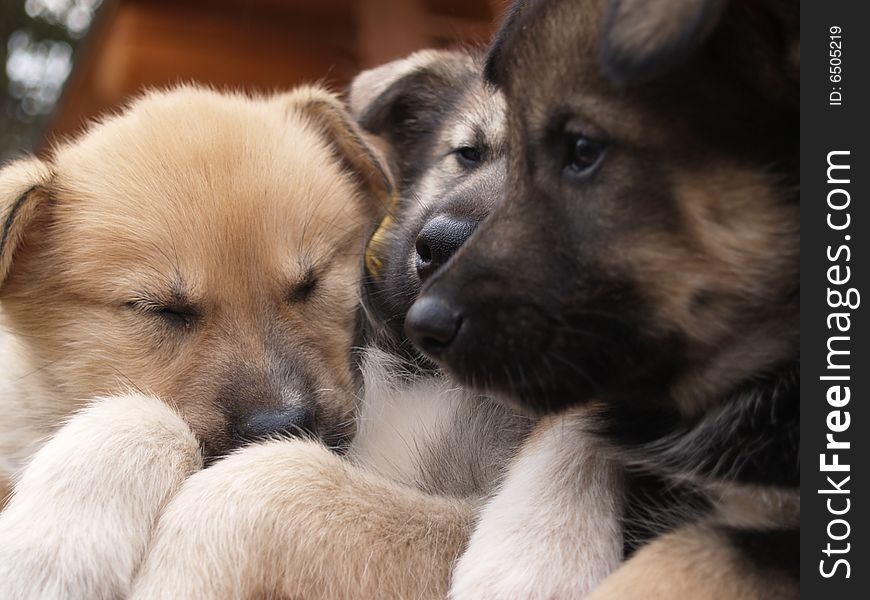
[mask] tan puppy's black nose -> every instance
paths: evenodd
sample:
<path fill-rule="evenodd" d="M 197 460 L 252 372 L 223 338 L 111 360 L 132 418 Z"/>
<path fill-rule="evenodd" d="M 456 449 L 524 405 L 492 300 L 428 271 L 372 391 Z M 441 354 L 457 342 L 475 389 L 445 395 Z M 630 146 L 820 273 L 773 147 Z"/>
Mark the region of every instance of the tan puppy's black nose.
<path fill-rule="evenodd" d="M 477 221 L 441 215 L 432 219 L 421 229 L 415 244 L 417 254 L 416 261 L 416 268 L 421 281 L 424 281 L 446 262 L 467 240 L 477 227 Z"/>
<path fill-rule="evenodd" d="M 313 416 L 310 410 L 300 406 L 287 406 L 289 407 L 274 408 L 257 410 L 238 423 L 235 428 L 238 437 L 246 441 L 254 441 L 274 435 L 301 435 L 313 432 L 314 424 Z"/>
<path fill-rule="evenodd" d="M 433 357 L 437 357 L 447 349 L 456 336 L 462 324 L 462 317 L 451 305 L 444 300 L 436 296 L 424 296 L 415 302 L 407 314 L 405 322 L 406 333 L 411 340 L 419 349 Z"/>

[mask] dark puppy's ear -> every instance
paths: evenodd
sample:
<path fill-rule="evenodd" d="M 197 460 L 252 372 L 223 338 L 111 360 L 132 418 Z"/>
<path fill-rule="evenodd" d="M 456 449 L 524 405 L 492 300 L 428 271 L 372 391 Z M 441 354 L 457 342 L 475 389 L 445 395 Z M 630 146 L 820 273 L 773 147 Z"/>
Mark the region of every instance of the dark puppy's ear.
<path fill-rule="evenodd" d="M 0 293 L 11 271 L 14 259 L 37 216 L 45 205 L 49 195 L 48 189 L 52 176 L 51 170 L 45 162 L 35 158 L 25 158 L 8 164 L 0 169 Z"/>
<path fill-rule="evenodd" d="M 508 58 L 505 48 L 508 44 L 509 38 L 522 30 L 520 22 L 522 17 L 528 13 L 527 9 L 533 4 L 532 0 L 515 0 L 509 7 L 505 16 L 490 44 L 484 62 L 483 75 L 488 82 L 497 86 L 503 86 L 505 82 L 504 72 Z"/>
<path fill-rule="evenodd" d="M 615 84 L 628 85 L 648 81 L 667 72 L 685 62 L 694 51 L 698 49 L 717 26 L 729 0 L 611 0 L 605 13 L 600 41 L 600 59 L 605 73 Z"/>
<path fill-rule="evenodd" d="M 456 98 L 473 78 L 479 76 L 479 68 L 472 57 L 463 52 L 426 50 L 376 68 L 365 71 L 356 77 L 350 88 L 349 99 L 352 114 L 365 130 L 383 139 L 388 146 L 400 178 L 404 181 L 412 180 L 425 165 L 421 164 L 421 152 L 431 144 L 445 115 L 451 110 Z"/>
<path fill-rule="evenodd" d="M 365 136 L 351 117 L 346 108 L 337 95 L 317 86 L 302 86 L 288 93 L 279 95 L 279 100 L 287 111 L 300 115 L 313 126 L 320 131 L 345 169 L 358 179 L 369 202 L 368 207 L 377 216 L 382 216 L 389 208 L 394 191 L 392 180 L 376 149 L 365 140 Z"/>

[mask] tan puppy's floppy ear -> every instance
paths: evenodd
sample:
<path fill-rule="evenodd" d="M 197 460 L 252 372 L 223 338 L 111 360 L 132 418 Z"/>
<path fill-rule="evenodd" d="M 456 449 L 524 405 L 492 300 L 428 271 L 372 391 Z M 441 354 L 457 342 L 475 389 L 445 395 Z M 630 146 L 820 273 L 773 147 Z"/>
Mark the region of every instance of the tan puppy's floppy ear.
<path fill-rule="evenodd" d="M 303 116 L 307 121 L 321 131 L 343 166 L 359 180 L 366 195 L 372 199 L 370 207 L 381 216 L 391 207 L 394 190 L 393 182 L 377 150 L 365 140 L 365 134 L 361 131 L 337 96 L 320 87 L 306 86 L 280 96 L 280 100 L 287 110 Z"/>
<path fill-rule="evenodd" d="M 35 158 L 25 158 L 10 163 L 0 168 L 0 291 L 11 270 L 14 257 L 31 225 L 48 198 L 48 186 L 52 176 L 51 170 L 45 162 Z"/>
<path fill-rule="evenodd" d="M 600 59 L 605 73 L 615 83 L 623 85 L 644 82 L 663 74 L 685 62 L 694 51 L 699 48 L 717 26 L 727 5 L 728 0 L 611 0 L 604 18 L 600 43 Z"/>

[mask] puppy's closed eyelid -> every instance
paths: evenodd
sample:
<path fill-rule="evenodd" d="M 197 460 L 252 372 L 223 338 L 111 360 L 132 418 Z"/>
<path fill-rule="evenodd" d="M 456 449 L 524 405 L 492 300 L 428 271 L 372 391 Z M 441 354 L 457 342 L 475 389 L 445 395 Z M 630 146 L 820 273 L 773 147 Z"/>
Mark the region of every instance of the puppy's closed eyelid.
<path fill-rule="evenodd" d="M 194 302 L 183 292 L 174 286 L 167 292 L 156 292 L 143 290 L 135 291 L 130 295 L 125 303 L 126 306 L 145 311 L 158 311 L 167 309 L 179 312 L 198 315 L 201 311 L 199 306 Z"/>
<path fill-rule="evenodd" d="M 160 320 L 165 323 L 181 329 L 190 330 L 201 318 L 201 312 L 189 302 L 181 302 L 176 299 L 171 301 L 164 301 L 147 294 L 141 294 L 124 303 L 125 307 L 143 315 Z"/>
<path fill-rule="evenodd" d="M 309 298 L 316 288 L 319 282 L 319 276 L 313 269 L 309 268 L 298 281 L 290 285 L 286 298 L 289 303 L 296 303 L 304 301 Z"/>

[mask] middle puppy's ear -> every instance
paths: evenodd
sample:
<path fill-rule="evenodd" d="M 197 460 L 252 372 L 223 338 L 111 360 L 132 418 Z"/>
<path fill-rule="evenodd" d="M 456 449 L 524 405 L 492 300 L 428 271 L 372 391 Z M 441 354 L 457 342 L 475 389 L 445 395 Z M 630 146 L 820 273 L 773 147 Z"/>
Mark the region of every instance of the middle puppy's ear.
<path fill-rule="evenodd" d="M 729 0 L 611 0 L 604 18 L 600 42 L 600 57 L 604 71 L 613 82 L 620 85 L 641 83 L 662 75 L 686 61 L 703 43 L 716 28 Z"/>
<path fill-rule="evenodd" d="M 380 217 L 390 208 L 394 191 L 392 180 L 376 149 L 365 141 L 364 135 L 337 96 L 322 88 L 314 86 L 304 86 L 286 94 L 282 94 L 279 98 L 285 109 L 301 116 L 320 131 L 330 145 L 340 162 L 361 184 L 364 192 L 371 201 L 367 205 Z"/>
<path fill-rule="evenodd" d="M 421 157 L 431 145 L 445 114 L 451 110 L 456 95 L 461 93 L 474 78 L 480 76 L 480 68 L 469 54 L 458 51 L 424 50 L 405 58 L 363 72 L 353 80 L 349 94 L 349 102 L 353 116 L 366 131 L 383 139 L 389 147 L 401 180 L 413 179 L 417 169 L 422 168 Z"/>

